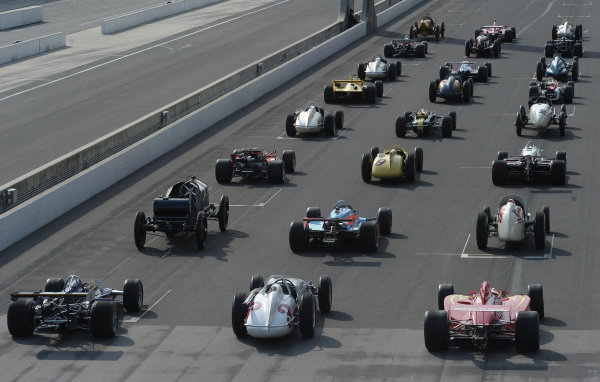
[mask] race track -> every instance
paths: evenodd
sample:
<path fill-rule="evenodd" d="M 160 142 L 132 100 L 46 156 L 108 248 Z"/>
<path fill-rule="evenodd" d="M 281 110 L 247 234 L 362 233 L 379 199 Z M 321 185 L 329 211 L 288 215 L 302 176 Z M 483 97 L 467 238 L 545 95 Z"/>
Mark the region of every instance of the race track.
<path fill-rule="evenodd" d="M 102 279 L 102 285 L 120 288 L 125 278 L 141 278 L 145 286 L 145 308 L 142 315 L 126 315 L 115 339 L 97 340 L 87 332 L 41 333 L 27 339 L 12 340 L 5 326 L 0 324 L 0 362 L 3 380 L 227 381 L 440 380 L 456 381 L 600 380 L 599 294 L 595 293 L 600 228 L 599 181 L 597 154 L 599 113 L 594 80 L 600 75 L 597 13 L 600 9 L 596 1 L 481 1 L 431 1 L 383 27 L 340 54 L 329 59 L 144 168 L 0 254 L 0 293 L 41 288 L 46 278 L 77 274 L 85 280 Z M 541 324 L 540 352 L 521 355 L 511 343 L 495 342 L 483 353 L 468 344 L 440 353 L 428 353 L 423 344 L 423 312 L 436 309 L 438 283 L 452 282 L 459 293 L 476 290 L 483 280 L 511 293 L 526 293 L 528 284 L 541 283 L 544 287 L 546 317 Z M 345 114 L 345 127 L 335 139 L 287 138 L 284 131 L 285 116 L 310 100 L 322 102 L 324 84 L 355 72 L 357 63 L 382 52 L 384 43 L 402 36 L 425 11 L 446 23 L 446 37 L 438 43 L 430 42 L 426 59 L 402 59 L 403 76 L 396 82 L 383 84 L 385 96 L 374 105 L 328 105 L 325 109 L 342 109 Z M 231 303 L 234 293 L 247 290 L 252 275 L 274 273 L 315 280 L 325 273 L 333 279 L 333 306 L 330 315 L 317 315 L 316 337 L 304 340 L 298 332 L 279 340 L 237 339 L 231 329 Z M 580 61 L 581 78 L 576 84 L 574 102 L 568 106 L 567 134 L 561 138 L 556 127 L 537 137 L 532 130 L 517 138 L 513 123 L 520 104 L 526 104 L 528 85 L 553 24 L 567 17 L 583 25 L 584 56 Z M 192 238 L 148 237 L 145 251 L 137 252 L 133 240 L 133 221 L 136 209 L 151 214 L 152 200 L 175 182 L 193 174 L 210 184 L 211 201 L 215 203 L 226 193 L 232 203 L 228 232 L 219 234 L 217 224 L 210 221 L 207 248 L 199 253 Z M 364 254 L 352 248 L 291 253 L 288 243 L 289 223 L 303 218 L 307 206 L 319 206 L 324 213 L 342 198 L 366 216 L 375 216 L 379 207 L 388 206 L 393 210 L 392 234 L 381 239 L 376 254 Z M 518 40 L 503 44 L 500 58 L 492 59 L 493 76 L 487 84 L 476 83 L 471 103 L 429 103 L 427 84 L 436 77 L 441 63 L 463 59 L 465 41 L 477 26 L 494 21 L 516 26 Z M 475 218 L 484 205 L 495 207 L 502 196 L 512 193 L 523 195 L 535 212 L 549 204 L 552 229 L 543 251 L 536 250 L 532 241 L 508 247 L 491 238 L 488 250 L 479 252 L 475 243 Z M 491 181 L 491 162 L 499 151 L 517 152 L 530 138 L 550 155 L 559 150 L 568 152 L 567 185 L 558 188 L 542 185 L 495 187 Z M 296 151 L 298 169 L 281 185 L 235 179 L 230 185 L 218 185 L 214 178 L 214 162 L 241 147 Z M 364 183 L 360 176 L 360 156 L 376 145 L 382 148 L 392 144 L 424 148 L 424 169 L 416 183 L 380 182 Z M 394 121 L 399 114 L 428 107 L 442 114 L 457 111 L 457 127 L 452 138 L 395 138 Z M 0 312 L 7 312 L 8 298 L 0 306 Z"/>

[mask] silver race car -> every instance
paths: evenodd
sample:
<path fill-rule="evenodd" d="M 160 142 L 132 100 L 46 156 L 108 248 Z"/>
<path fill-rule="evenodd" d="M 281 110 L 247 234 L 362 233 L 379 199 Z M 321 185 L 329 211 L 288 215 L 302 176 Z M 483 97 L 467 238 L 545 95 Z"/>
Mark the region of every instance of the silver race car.
<path fill-rule="evenodd" d="M 262 338 L 280 337 L 290 334 L 297 325 L 302 335 L 306 337 L 311 337 L 315 334 L 316 306 L 317 299 L 320 313 L 330 313 L 332 301 L 332 283 L 329 276 L 321 276 L 317 286 L 312 282 L 280 275 L 272 275 L 267 278 L 266 286 L 262 276 L 256 275 L 251 278 L 250 293 L 241 292 L 235 295 L 232 307 L 232 326 L 235 335 L 239 338 L 249 335 L 253 337 Z"/>
<path fill-rule="evenodd" d="M 539 130 L 539 135 L 548 127 L 553 124 L 558 124 L 559 128 L 560 136 L 565 136 L 565 131 L 567 114 L 566 113 L 566 106 L 563 104 L 560 109 L 560 114 L 557 115 L 550 99 L 540 96 L 530 98 L 528 102 L 529 110 L 529 115 L 527 115 L 524 105 L 520 105 L 519 111 L 515 120 L 516 132 L 518 136 L 521 136 L 522 129 L 529 126 Z"/>
<path fill-rule="evenodd" d="M 323 133 L 329 137 L 335 136 L 337 129 L 342 129 L 344 121 L 344 114 L 342 110 L 338 110 L 334 112 L 327 112 L 312 101 L 309 101 L 304 109 L 298 109 L 293 113 L 287 115 L 286 122 L 286 134 L 291 137 L 301 134 L 316 134 Z"/>
<path fill-rule="evenodd" d="M 377 53 L 370 62 L 359 63 L 357 73 L 358 77 L 362 80 L 368 79 L 371 80 L 382 80 L 387 79 L 392 81 L 401 76 L 401 62 L 397 61 L 394 63 L 389 63 Z"/>

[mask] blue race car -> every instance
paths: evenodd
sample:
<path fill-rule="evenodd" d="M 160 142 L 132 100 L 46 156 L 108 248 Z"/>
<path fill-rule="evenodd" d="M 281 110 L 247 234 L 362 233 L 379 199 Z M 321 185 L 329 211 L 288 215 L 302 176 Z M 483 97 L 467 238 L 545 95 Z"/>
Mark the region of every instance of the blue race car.
<path fill-rule="evenodd" d="M 536 79 L 541 82 L 544 76 L 552 77 L 558 80 L 562 80 L 567 79 L 570 71 L 571 73 L 572 81 L 577 81 L 579 73 L 578 66 L 578 57 L 574 57 L 572 63 L 568 63 L 565 59 L 559 56 L 555 56 L 547 66 L 545 57 L 541 57 L 537 64 L 536 71 Z"/>
<path fill-rule="evenodd" d="M 392 212 L 390 208 L 379 208 L 377 218 L 361 218 L 358 211 L 354 210 L 345 200 L 336 201 L 335 207 L 330 213 L 328 217 L 322 217 L 320 207 L 309 207 L 306 212 L 306 217 L 300 222 L 291 222 L 289 236 L 290 249 L 294 252 L 299 252 L 307 249 L 310 242 L 320 242 L 327 246 L 338 246 L 345 242 L 357 242 L 361 250 L 365 252 L 376 252 L 378 245 L 378 239 L 380 234 L 386 235 L 391 233 L 392 219 Z"/>

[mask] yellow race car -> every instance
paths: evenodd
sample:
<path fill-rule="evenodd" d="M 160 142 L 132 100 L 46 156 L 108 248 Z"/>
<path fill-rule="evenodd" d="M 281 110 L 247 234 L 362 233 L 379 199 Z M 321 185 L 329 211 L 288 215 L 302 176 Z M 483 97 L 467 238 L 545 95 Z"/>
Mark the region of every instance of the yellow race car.
<path fill-rule="evenodd" d="M 376 80 L 374 84 L 364 82 L 354 75 L 353 75 L 347 80 L 334 80 L 331 85 L 326 85 L 324 89 L 324 101 L 327 103 L 332 103 L 338 101 L 360 101 L 364 102 L 375 103 L 377 97 L 383 97 L 383 82 L 380 80 Z"/>
<path fill-rule="evenodd" d="M 423 151 L 421 147 L 416 147 L 413 153 L 409 153 L 408 150 L 400 146 L 391 146 L 380 152 L 378 147 L 372 147 L 370 153 L 364 153 L 362 157 L 361 169 L 362 177 L 364 182 L 370 182 L 372 177 L 385 179 L 386 178 L 403 178 L 410 182 L 414 182 L 416 178 L 416 173 L 422 171 L 423 163 Z"/>
<path fill-rule="evenodd" d="M 415 22 L 414 26 L 411 26 L 409 32 L 411 40 L 420 35 L 424 37 L 429 36 L 435 37 L 436 41 L 439 41 L 440 37 L 444 38 L 445 30 L 445 25 L 442 21 L 441 26 L 433 19 L 429 13 L 426 13 L 422 19 L 418 22 Z"/>

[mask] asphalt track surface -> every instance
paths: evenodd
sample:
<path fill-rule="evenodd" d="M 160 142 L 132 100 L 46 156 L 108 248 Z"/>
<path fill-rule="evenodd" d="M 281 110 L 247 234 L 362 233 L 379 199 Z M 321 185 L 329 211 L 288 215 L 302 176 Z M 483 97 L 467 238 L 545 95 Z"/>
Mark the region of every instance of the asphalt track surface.
<path fill-rule="evenodd" d="M 125 278 L 141 278 L 145 286 L 144 316 L 125 314 L 117 338 L 99 341 L 86 332 L 40 333 L 28 339 L 13 340 L 0 325 L 0 363 L 4 380 L 207 380 L 214 381 L 343 380 L 449 380 L 453 381 L 600 380 L 599 296 L 595 289 L 598 268 L 599 224 L 597 146 L 599 135 L 594 123 L 599 119 L 594 82 L 598 75 L 598 5 L 563 5 L 563 1 L 512 1 L 480 1 L 429 2 L 288 83 L 97 196 L 2 253 L 0 272 L 0 293 L 43 287 L 44 279 L 76 273 L 84 279 L 102 279 L 103 285 L 120 287 Z M 511 343 L 494 342 L 485 352 L 466 344 L 441 353 L 429 353 L 423 345 L 423 312 L 435 309 L 438 283 L 453 282 L 457 293 L 475 290 L 483 280 L 511 293 L 525 293 L 528 284 L 543 283 L 546 316 L 541 325 L 540 352 L 521 355 Z M 379 53 L 390 38 L 401 37 L 424 11 L 446 21 L 446 39 L 431 44 L 425 60 L 403 60 L 403 75 L 397 82 L 384 84 L 385 96 L 374 105 L 335 105 L 345 111 L 345 128 L 336 139 L 288 139 L 283 135 L 285 115 L 310 100 L 321 101 L 323 84 L 354 72 L 357 63 Z M 237 339 L 230 328 L 231 301 L 235 292 L 247 290 L 252 274 L 286 274 L 308 280 L 327 274 L 334 280 L 332 313 L 318 316 L 316 337 L 304 340 L 299 333 L 273 340 Z M 567 106 L 569 117 L 565 138 L 554 127 L 539 137 L 517 137 L 513 123 L 519 104 L 526 102 L 527 87 L 552 25 L 561 21 L 565 15 L 583 23 L 584 51 L 573 104 Z M 217 203 L 221 194 L 228 194 L 232 205 L 228 231 L 222 234 L 211 221 L 206 251 L 196 251 L 193 238 L 148 237 L 146 250 L 138 253 L 133 242 L 133 220 L 136 209 L 151 212 L 153 197 L 162 194 L 172 183 L 193 174 L 211 184 L 211 200 Z M 326 212 L 340 198 L 348 201 L 365 216 L 375 216 L 378 207 L 389 206 L 393 211 L 393 234 L 380 239 L 378 253 L 365 254 L 351 248 L 292 254 L 287 242 L 289 222 L 303 217 L 307 206 L 320 206 Z M 427 85 L 437 74 L 440 63 L 462 59 L 464 43 L 476 27 L 494 20 L 516 26 L 518 41 L 504 44 L 501 57 L 492 60 L 494 76 L 488 84 L 475 84 L 475 99 L 468 104 L 428 103 Z M 544 251 L 536 251 L 532 241 L 507 248 L 493 239 L 484 253 L 475 246 L 475 217 L 484 205 L 494 206 L 504 194 L 521 193 L 536 212 L 548 203 L 551 211 L 551 231 Z M 551 154 L 560 149 L 568 152 L 568 183 L 561 188 L 542 185 L 493 187 L 490 165 L 499 150 L 515 152 L 530 139 Z M 238 180 L 222 187 L 214 181 L 214 163 L 235 148 L 252 146 L 275 150 L 294 149 L 297 155 L 297 172 L 288 175 L 284 186 Z M 360 176 L 360 155 L 374 145 L 382 147 L 393 143 L 424 148 L 424 169 L 416 184 L 385 182 L 363 183 Z M 424 107 L 443 113 L 456 109 L 459 124 L 452 138 L 395 138 L 393 126 L 397 114 Z M 0 307 L 5 312 L 9 303 L 7 297 Z"/>
<path fill-rule="evenodd" d="M 0 149 L 4 159 L 0 165 L 0 185 L 8 182 L 70 152 L 193 92 L 200 88 L 331 24 L 337 19 L 339 4 L 333 1 L 263 1 L 252 2 L 228 1 L 109 36 L 101 36 L 99 28 L 78 33 L 84 34 L 97 33 L 82 43 L 90 48 L 78 56 L 69 55 L 76 48 L 67 48 L 33 59 L 0 67 L 0 74 L 12 87 L 0 86 L 0 113 L 5 121 L 0 129 Z M 95 47 L 112 40 L 115 46 L 127 46 L 127 37 L 135 38 L 140 32 L 157 37 L 143 45 L 114 51 L 109 54 L 96 51 Z M 161 36 L 162 32 L 177 21 L 189 27 L 175 35 Z M 89 60 L 86 64 L 61 71 L 48 72 L 49 67 L 63 67 L 79 60 Z M 70 45 L 74 35 L 68 35 L 66 45 Z"/>

